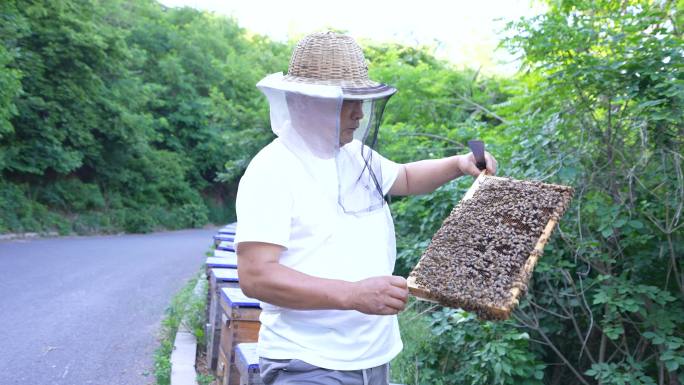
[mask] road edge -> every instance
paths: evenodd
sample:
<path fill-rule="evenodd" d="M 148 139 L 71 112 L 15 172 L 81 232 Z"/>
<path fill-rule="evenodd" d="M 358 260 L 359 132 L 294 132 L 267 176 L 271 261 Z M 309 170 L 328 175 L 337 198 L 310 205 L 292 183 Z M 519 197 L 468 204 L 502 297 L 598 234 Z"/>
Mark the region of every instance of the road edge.
<path fill-rule="evenodd" d="M 195 367 L 197 348 L 197 343 L 196 336 L 187 327 L 186 317 L 180 323 L 174 341 L 174 345 L 170 360 L 171 368 L 170 385 L 198 385 L 196 367 Z M 193 296 L 200 299 L 204 292 L 203 281 L 199 279 L 193 290 Z"/>

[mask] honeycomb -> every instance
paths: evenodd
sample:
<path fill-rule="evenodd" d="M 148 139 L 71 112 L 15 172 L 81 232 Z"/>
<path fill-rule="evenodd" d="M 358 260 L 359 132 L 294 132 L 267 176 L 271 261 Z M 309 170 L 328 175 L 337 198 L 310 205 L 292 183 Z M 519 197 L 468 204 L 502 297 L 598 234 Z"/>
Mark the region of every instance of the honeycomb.
<path fill-rule="evenodd" d="M 572 199 L 573 188 L 566 186 L 488 176 L 483 174 L 475 183 L 469 192 L 444 221 L 409 277 L 409 289 L 417 297 L 438 302 L 443 306 L 458 307 L 474 312 L 482 319 L 506 319 L 526 290 L 533 269 L 553 229 Z"/>

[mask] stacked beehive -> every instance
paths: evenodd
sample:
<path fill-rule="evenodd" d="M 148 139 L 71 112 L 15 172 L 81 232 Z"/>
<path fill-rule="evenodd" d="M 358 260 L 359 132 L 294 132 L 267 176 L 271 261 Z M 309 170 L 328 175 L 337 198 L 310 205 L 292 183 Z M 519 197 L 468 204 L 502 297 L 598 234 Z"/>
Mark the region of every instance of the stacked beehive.
<path fill-rule="evenodd" d="M 214 238 L 216 249 L 213 257 L 207 258 L 206 265 L 210 288 L 207 315 L 207 366 L 216 373 L 222 385 L 254 385 L 261 384 L 258 365 L 258 358 L 255 353 L 256 343 L 258 338 L 260 306 L 258 301 L 245 296 L 239 288 L 239 279 L 237 273 L 237 258 L 234 245 L 235 223 L 222 228 Z"/>

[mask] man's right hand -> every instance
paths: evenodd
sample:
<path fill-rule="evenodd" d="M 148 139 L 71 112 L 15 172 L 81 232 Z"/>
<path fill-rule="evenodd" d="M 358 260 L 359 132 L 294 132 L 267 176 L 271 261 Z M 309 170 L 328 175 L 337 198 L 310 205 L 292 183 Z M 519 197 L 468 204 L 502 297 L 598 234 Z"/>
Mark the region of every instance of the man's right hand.
<path fill-rule="evenodd" d="M 369 278 L 359 281 L 353 283 L 352 289 L 348 294 L 349 308 L 363 313 L 377 315 L 390 315 L 397 314 L 405 308 L 408 298 L 408 289 L 406 279 L 399 276 L 380 276 Z"/>

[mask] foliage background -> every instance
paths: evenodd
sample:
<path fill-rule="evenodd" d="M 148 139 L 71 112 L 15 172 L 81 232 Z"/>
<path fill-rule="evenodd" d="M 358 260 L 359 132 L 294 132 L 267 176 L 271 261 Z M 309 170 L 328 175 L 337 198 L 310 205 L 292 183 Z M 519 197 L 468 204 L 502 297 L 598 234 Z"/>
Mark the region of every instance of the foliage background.
<path fill-rule="evenodd" d="M 434 57 L 430 48 L 362 41 L 373 77 L 394 85 L 401 91 L 388 104 L 379 144 L 381 153 L 399 162 L 461 154 L 468 139 L 480 137 L 497 157 L 502 175 L 573 185 L 577 194 L 538 265 L 527 296 L 508 322 L 482 322 L 465 312 L 413 301 L 400 317 L 405 349 L 392 363 L 394 381 L 410 384 L 684 384 L 684 276 L 682 140 L 684 136 L 684 1 L 549 0 L 546 14 L 510 23 L 511 38 L 503 43 L 522 58 L 525 67 L 512 78 L 484 76 L 474 69 L 458 69 Z M 0 3 L 0 232 L 49 231 L 85 233 L 126 231 L 139 232 L 228 222 L 234 214 L 231 205 L 238 179 L 252 156 L 271 139 L 267 105 L 253 85 L 266 73 L 286 70 L 292 45 L 274 42 L 239 28 L 237 21 L 190 9 L 166 9 L 152 1 L 7 0 Z M 397 274 L 407 275 L 431 237 L 472 180 L 460 178 L 430 195 L 395 199 L 392 204 L 398 236 Z"/>
<path fill-rule="evenodd" d="M 234 217 L 231 201 L 237 180 L 251 156 L 270 139 L 267 107 L 254 85 L 264 73 L 286 70 L 288 47 L 245 32 L 232 20 L 189 9 L 166 9 L 152 1 L 11 1 L 1 3 L 0 85 L 0 232 L 49 231 L 86 233 L 126 231 L 143 232 L 162 227 L 171 229 L 202 226 L 208 222 L 225 223 Z"/>

